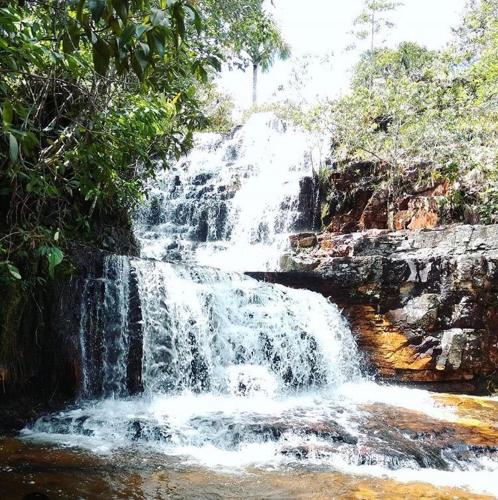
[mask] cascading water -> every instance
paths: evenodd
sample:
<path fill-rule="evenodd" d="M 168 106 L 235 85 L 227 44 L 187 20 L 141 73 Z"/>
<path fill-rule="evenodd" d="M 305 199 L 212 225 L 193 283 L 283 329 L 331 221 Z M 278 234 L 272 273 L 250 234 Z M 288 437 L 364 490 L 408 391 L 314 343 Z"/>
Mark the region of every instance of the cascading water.
<path fill-rule="evenodd" d="M 229 468 L 303 466 L 374 476 L 388 475 L 401 481 L 422 479 L 440 485 L 460 485 L 498 494 L 493 477 L 498 469 L 496 459 L 481 447 L 444 439 L 448 431 L 436 430 L 457 421 L 453 410 L 437 406 L 428 392 L 379 386 L 361 377 L 361 360 L 350 329 L 337 307 L 318 294 L 258 282 L 232 270 L 273 268 L 288 231 L 312 225 L 312 202 L 304 215 L 300 194 L 311 167 L 308 136 L 286 127 L 271 115 L 256 116 L 229 138 L 211 134 L 202 137 L 191 155 L 161 177 L 151 189 L 151 200 L 140 212 L 135 228 L 142 245 L 142 260 L 109 255 L 105 260 L 102 278 L 88 280 L 82 292 L 80 344 L 83 368 L 81 400 L 74 408 L 41 418 L 23 434 L 31 439 L 47 440 L 103 452 L 125 449 L 151 450 L 203 465 Z M 411 431 L 420 418 L 429 420 L 433 429 L 424 433 Z"/>
<path fill-rule="evenodd" d="M 138 213 L 137 235 L 142 244 L 142 257 L 209 265 L 227 270 L 247 271 L 276 269 L 279 258 L 288 241 L 289 232 L 311 228 L 314 222 L 317 194 L 314 184 L 314 176 L 319 164 L 317 138 L 287 125 L 271 113 L 254 114 L 246 124 L 228 136 L 217 134 L 203 134 L 197 138 L 197 145 L 189 155 L 171 170 L 163 173 L 150 189 L 149 201 Z"/>
<path fill-rule="evenodd" d="M 137 297 L 135 273 L 128 258 L 123 256 L 109 255 L 104 260 L 102 278 L 87 280 L 82 291 L 80 318 L 81 386 L 81 397 L 86 398 L 94 396 L 116 397 L 125 396 L 137 388 L 137 383 L 133 383 L 132 379 L 140 379 L 140 376 L 135 377 L 130 373 L 134 358 L 141 354 L 142 350 L 137 341 L 140 334 L 137 323 L 141 319 L 134 317 L 133 307 Z"/>
<path fill-rule="evenodd" d="M 188 390 L 196 392 L 229 393 L 238 387 L 235 394 L 249 392 L 257 386 L 266 391 L 264 383 L 270 381 L 272 387 L 283 391 L 314 386 L 334 385 L 359 375 L 357 351 L 348 327 L 335 306 L 328 303 L 326 299 L 310 292 L 263 284 L 242 275 L 202 267 L 188 268 L 163 263 L 136 261 L 144 322 L 144 356 L 143 379 L 146 388 L 153 392 L 162 392 Z M 257 381 L 261 375 L 265 380 Z"/>

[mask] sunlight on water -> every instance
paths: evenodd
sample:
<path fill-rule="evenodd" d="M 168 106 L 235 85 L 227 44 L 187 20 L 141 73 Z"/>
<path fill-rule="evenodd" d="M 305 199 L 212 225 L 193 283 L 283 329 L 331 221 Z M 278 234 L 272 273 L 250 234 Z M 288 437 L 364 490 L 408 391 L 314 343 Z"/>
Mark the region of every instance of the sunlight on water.
<path fill-rule="evenodd" d="M 288 233 L 300 229 L 308 229 L 313 223 L 313 206 L 303 209 L 302 203 L 315 204 L 317 193 L 311 185 L 320 165 L 320 144 L 317 138 L 286 124 L 270 113 L 259 113 L 251 116 L 246 124 L 230 136 L 203 133 L 197 137 L 197 145 L 189 155 L 170 170 L 164 172 L 151 187 L 149 201 L 139 212 L 135 225 L 137 235 L 142 245 L 142 257 L 188 262 L 231 270 L 244 271 L 277 269 L 279 256 L 288 244 Z M 308 178 L 308 192 L 303 193 L 303 182 Z"/>
<path fill-rule="evenodd" d="M 397 388 L 392 395 L 389 388 L 380 388 L 369 382 L 351 382 L 334 389 L 268 394 L 267 387 L 256 388 L 244 395 L 183 392 L 179 394 L 159 394 L 125 400 L 111 399 L 84 403 L 81 407 L 40 419 L 32 429 L 24 431 L 25 437 L 35 441 L 49 441 L 71 446 L 79 446 L 97 453 L 108 453 L 131 446 L 140 445 L 155 451 L 182 458 L 185 462 L 235 472 L 247 467 L 268 468 L 298 466 L 304 462 L 310 466 L 325 467 L 348 474 L 361 474 L 392 478 L 402 482 L 418 480 L 429 481 L 436 485 L 470 487 L 474 490 L 498 494 L 495 478 L 498 471 L 496 462 L 482 457 L 468 464 L 459 463 L 455 456 L 447 455 L 445 469 L 420 468 L 419 457 L 427 450 L 412 450 L 406 443 L 387 439 L 382 424 L 375 426 L 373 434 L 365 432 L 380 416 L 385 404 L 399 403 L 399 407 L 414 409 L 449 423 L 455 415 L 451 409 L 435 407 L 435 403 L 425 391 Z M 360 451 L 372 446 L 372 440 L 376 441 L 370 455 L 372 463 L 365 463 Z M 260 382 L 269 375 L 260 370 L 255 370 Z M 365 407 L 373 403 L 379 404 L 377 411 Z M 378 456 L 375 463 L 375 453 L 384 454 Z"/>

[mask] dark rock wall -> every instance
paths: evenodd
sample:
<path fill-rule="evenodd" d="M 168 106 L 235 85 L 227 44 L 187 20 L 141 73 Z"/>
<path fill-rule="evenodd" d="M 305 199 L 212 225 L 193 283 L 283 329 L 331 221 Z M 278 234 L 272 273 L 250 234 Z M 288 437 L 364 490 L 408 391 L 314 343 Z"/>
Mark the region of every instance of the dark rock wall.
<path fill-rule="evenodd" d="M 19 415 L 28 417 L 48 407 L 56 407 L 64 401 L 77 397 L 81 372 L 81 361 L 78 338 L 81 303 L 81 293 L 86 276 L 99 274 L 102 263 L 101 255 L 97 252 L 82 251 L 72 257 L 79 271 L 71 276 L 67 275 L 59 276 L 54 280 L 27 290 L 17 283 L 11 285 L 2 291 L 3 299 L 0 305 L 0 317 L 1 321 L 0 334 L 0 428 L 20 425 L 23 420 Z"/>
<path fill-rule="evenodd" d="M 68 249 L 65 262 L 72 266 L 60 266 L 57 270 L 55 279 L 32 284 L 18 282 L 0 285 L 0 431 L 22 427 L 27 419 L 49 409 L 56 408 L 78 397 L 82 372 L 79 336 L 81 306 L 85 284 L 92 277 L 96 279 L 102 276 L 103 258 L 109 252 L 137 254 L 137 245 L 131 233 L 129 217 L 113 226 L 102 222 L 94 227 L 95 237 L 103 251 L 92 246 L 73 245 Z M 40 275 L 42 263 L 33 262 L 29 264 L 31 276 Z M 132 341 L 134 356 L 141 358 L 141 350 Z M 140 383 L 136 376 L 130 386 L 139 387 Z M 91 290 L 89 300 L 95 299 Z"/>
<path fill-rule="evenodd" d="M 252 274 L 257 278 L 281 283 L 290 286 L 309 288 L 330 297 L 345 310 L 362 350 L 367 354 L 372 369 L 380 379 L 421 384 L 466 392 L 492 392 L 498 369 L 498 226 L 452 226 L 434 230 L 389 232 L 376 230 L 346 235 L 323 234 L 315 235 L 305 234 L 291 238 L 294 250 L 282 258 L 283 273 Z"/>

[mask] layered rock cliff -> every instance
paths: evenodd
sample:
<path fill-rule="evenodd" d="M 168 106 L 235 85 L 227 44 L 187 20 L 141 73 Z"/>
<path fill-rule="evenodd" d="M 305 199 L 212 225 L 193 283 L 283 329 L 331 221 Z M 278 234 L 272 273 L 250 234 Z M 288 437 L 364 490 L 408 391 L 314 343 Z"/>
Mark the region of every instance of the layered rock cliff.
<path fill-rule="evenodd" d="M 462 225 L 419 231 L 402 231 L 370 230 L 359 233 L 345 234 L 324 233 L 320 234 L 307 233 L 294 236 L 291 240 L 293 250 L 282 257 L 282 273 L 255 273 L 255 277 L 291 286 L 308 288 L 323 293 L 343 307 L 372 371 L 379 379 L 400 382 L 409 382 L 439 389 L 467 392 L 490 392 L 498 371 L 498 226 L 468 226 Z"/>

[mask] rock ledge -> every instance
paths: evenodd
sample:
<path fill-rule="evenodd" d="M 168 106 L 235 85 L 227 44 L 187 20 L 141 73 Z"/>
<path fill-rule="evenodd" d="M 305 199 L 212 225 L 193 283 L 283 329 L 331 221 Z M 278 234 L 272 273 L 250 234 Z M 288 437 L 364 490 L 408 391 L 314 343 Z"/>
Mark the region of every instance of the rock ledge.
<path fill-rule="evenodd" d="M 331 233 L 294 235 L 291 239 L 292 251 L 281 258 L 282 273 L 251 273 L 253 277 L 296 287 L 311 289 L 328 296 L 344 310 L 372 369 L 380 379 L 401 382 L 419 383 L 433 388 L 463 392 L 490 392 L 498 371 L 498 226 L 463 226 L 444 227 L 432 230 L 390 232 L 385 230 L 372 230 L 344 235 Z"/>

